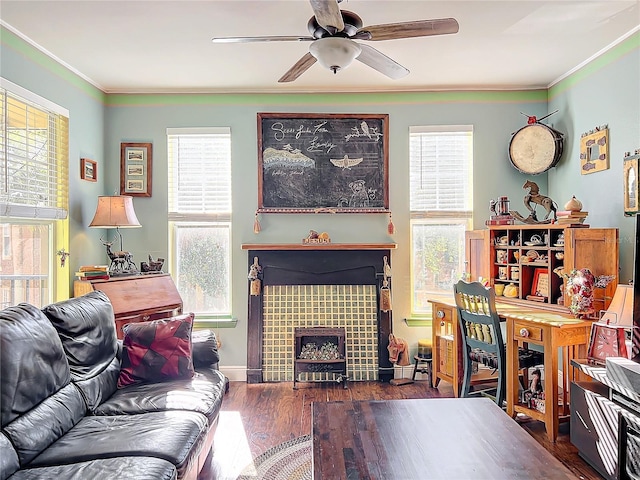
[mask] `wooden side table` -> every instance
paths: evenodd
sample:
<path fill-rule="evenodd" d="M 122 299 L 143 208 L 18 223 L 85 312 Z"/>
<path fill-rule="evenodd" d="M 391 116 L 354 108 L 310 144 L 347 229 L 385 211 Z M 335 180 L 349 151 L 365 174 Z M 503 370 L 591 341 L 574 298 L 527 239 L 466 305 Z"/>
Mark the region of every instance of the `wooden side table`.
<path fill-rule="evenodd" d="M 569 421 L 569 387 L 576 374 L 570 366 L 571 359 L 585 357 L 592 321 L 573 318 L 570 315 L 548 311 L 524 310 L 500 312 L 507 322 L 507 336 L 506 340 L 507 358 L 507 413 L 514 418 L 519 413 L 523 413 L 537 420 L 544 422 L 549 441 L 556 442 L 560 420 Z M 518 358 L 518 348 L 521 344 L 526 347 L 530 344 L 542 346 L 544 350 L 544 386 L 545 398 L 543 410 L 530 408 L 519 399 Z M 562 379 L 560 383 L 558 376 L 560 357 L 558 352 L 562 349 Z"/>

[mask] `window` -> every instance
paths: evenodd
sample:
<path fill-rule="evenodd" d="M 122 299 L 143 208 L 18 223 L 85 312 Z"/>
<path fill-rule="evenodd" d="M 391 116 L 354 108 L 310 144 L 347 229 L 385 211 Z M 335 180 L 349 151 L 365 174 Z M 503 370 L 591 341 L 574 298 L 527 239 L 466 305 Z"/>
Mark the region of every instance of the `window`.
<path fill-rule="evenodd" d="M 208 318 L 227 317 L 231 315 L 230 247 L 231 225 L 231 165 L 230 130 L 226 128 L 202 128 L 192 129 L 170 128 L 166 130 L 168 135 L 170 267 L 184 304 L 184 310 L 196 313 L 199 320 Z"/>
<path fill-rule="evenodd" d="M 60 275 L 61 282 L 56 281 L 57 272 L 54 251 L 69 248 L 65 242 L 67 238 L 68 180 L 68 111 L 12 83 L 0 78 L 0 208 L 2 239 L 2 254 L 0 258 L 0 308 L 26 301 L 40 307 L 64 297 L 58 292 L 68 291 L 68 276 Z"/>
<path fill-rule="evenodd" d="M 451 294 L 453 284 L 464 274 L 464 234 L 472 225 L 472 177 L 473 135 L 471 126 L 410 127 L 410 200 L 412 275 L 412 314 L 430 314 L 429 296 L 436 294 Z"/>

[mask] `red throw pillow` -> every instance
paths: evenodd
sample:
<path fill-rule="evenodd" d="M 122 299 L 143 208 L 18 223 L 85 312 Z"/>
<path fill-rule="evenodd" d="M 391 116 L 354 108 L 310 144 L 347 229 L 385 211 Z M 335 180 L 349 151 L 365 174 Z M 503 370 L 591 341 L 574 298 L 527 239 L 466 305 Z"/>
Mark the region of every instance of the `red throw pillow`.
<path fill-rule="evenodd" d="M 173 318 L 126 324 L 123 329 L 125 334 L 120 374 L 118 380 L 118 389 L 131 384 L 159 382 L 179 378 L 191 378 L 194 373 L 191 348 L 191 337 L 194 314 L 190 313 Z"/>

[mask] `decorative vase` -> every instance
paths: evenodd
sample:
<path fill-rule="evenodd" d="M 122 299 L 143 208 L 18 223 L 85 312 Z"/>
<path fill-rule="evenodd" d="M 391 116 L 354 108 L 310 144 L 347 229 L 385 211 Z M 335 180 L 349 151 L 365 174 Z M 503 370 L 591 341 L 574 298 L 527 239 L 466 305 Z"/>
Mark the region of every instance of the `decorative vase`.
<path fill-rule="evenodd" d="M 583 206 L 581 202 L 574 196 L 572 196 L 572 197 L 565 205 L 565 210 L 574 212 L 578 212 L 581 211 Z"/>
<path fill-rule="evenodd" d="M 596 313 L 593 307 L 594 297 L 594 288 L 604 288 L 616 277 L 612 275 L 595 276 L 587 267 L 579 270 L 572 270 L 569 274 L 564 276 L 567 280 L 566 289 L 566 293 L 571 296 L 571 301 L 570 310 L 576 318 L 587 318 L 592 316 Z"/>

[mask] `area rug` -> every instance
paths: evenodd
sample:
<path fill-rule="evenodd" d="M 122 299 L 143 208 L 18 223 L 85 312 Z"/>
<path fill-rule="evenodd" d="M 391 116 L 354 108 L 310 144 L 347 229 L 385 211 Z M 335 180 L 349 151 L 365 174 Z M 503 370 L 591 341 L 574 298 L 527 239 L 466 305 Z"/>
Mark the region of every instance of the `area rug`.
<path fill-rule="evenodd" d="M 312 456 L 311 435 L 305 435 L 283 443 L 269 449 L 254 459 L 252 463 L 244 468 L 237 480 L 311 480 L 312 476 Z"/>

